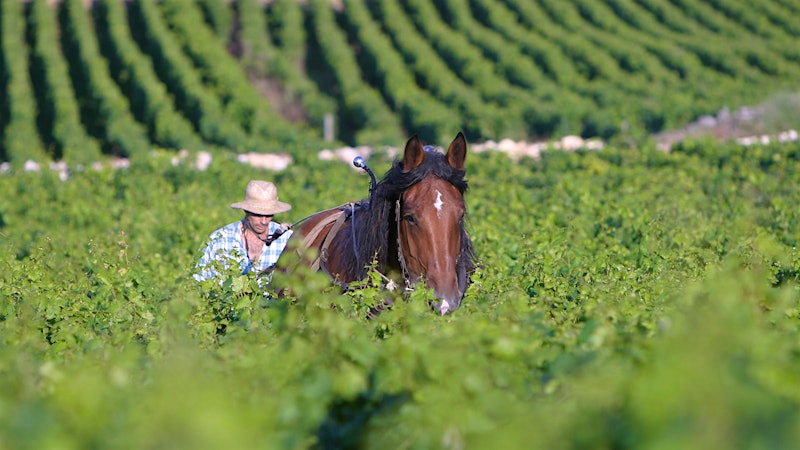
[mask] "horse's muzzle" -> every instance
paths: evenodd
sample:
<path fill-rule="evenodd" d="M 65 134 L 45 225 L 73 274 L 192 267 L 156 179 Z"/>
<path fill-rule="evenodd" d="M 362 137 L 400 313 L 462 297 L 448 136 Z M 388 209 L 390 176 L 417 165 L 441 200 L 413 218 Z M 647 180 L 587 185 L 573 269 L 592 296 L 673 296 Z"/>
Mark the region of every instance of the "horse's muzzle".
<path fill-rule="evenodd" d="M 459 292 L 457 296 L 454 296 L 449 299 L 444 296 L 436 296 L 441 299 L 433 303 L 433 307 L 439 314 L 443 316 L 459 308 L 463 294 Z"/>

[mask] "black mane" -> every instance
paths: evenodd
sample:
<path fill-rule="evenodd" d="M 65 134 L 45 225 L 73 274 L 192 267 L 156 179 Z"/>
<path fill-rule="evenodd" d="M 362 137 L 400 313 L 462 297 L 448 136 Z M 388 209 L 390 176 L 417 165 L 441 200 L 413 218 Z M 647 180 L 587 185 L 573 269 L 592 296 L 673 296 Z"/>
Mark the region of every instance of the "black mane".
<path fill-rule="evenodd" d="M 345 273 L 352 275 L 354 279 L 363 279 L 367 274 L 366 266 L 375 260 L 379 270 L 400 266 L 397 260 L 397 236 L 395 210 L 396 202 L 405 191 L 431 173 L 455 186 L 463 196 L 469 186 L 465 178 L 465 170 L 456 170 L 448 164 L 446 156 L 434 148 L 426 147 L 424 161 L 420 166 L 408 172 L 403 172 L 403 161 L 396 161 L 376 186 L 371 198 L 358 203 L 348 224 L 340 231 L 341 238 L 355 242 L 355 248 L 340 241 L 335 251 L 343 253 L 347 262 Z M 461 233 L 461 252 L 458 258 L 459 284 L 466 283 L 469 275 L 474 269 L 471 240 L 462 226 Z"/>

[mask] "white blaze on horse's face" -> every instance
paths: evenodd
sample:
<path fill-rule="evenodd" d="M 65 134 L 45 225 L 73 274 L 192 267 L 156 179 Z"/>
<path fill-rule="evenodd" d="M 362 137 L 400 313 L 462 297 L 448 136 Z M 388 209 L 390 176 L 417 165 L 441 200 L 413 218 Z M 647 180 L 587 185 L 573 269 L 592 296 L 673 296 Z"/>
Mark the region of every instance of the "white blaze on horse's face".
<path fill-rule="evenodd" d="M 433 175 L 405 191 L 402 213 L 402 219 L 399 226 L 401 235 L 401 249 L 411 278 L 414 282 L 424 278 L 428 287 L 432 288 L 438 300 L 435 305 L 440 314 L 445 314 L 459 307 L 463 291 L 459 288 L 456 264 L 461 248 L 461 221 L 465 212 L 465 207 L 462 196 L 456 187 Z"/>

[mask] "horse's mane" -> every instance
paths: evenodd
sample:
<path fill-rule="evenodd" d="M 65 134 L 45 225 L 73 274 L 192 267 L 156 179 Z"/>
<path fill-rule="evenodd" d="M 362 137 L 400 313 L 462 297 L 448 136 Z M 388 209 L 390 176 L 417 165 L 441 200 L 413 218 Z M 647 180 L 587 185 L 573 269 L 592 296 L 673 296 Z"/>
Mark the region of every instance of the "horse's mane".
<path fill-rule="evenodd" d="M 395 206 L 402 193 L 431 173 L 455 186 L 463 196 L 469 186 L 465 178 L 465 170 L 457 170 L 449 165 L 444 154 L 434 147 L 426 146 L 424 160 L 420 166 L 404 173 L 402 161 L 395 161 L 384 177 L 376 186 L 371 198 L 358 203 L 350 222 L 341 232 L 342 239 L 354 239 L 355 248 L 349 249 L 353 256 L 347 259 L 345 272 L 352 275 L 354 279 L 363 279 L 367 273 L 365 266 L 375 260 L 380 270 L 393 263 L 388 259 L 396 244 L 396 227 Z M 466 283 L 469 275 L 474 269 L 472 243 L 462 223 L 461 234 L 461 252 L 458 257 L 459 283 Z M 340 251 L 349 246 L 343 246 Z"/>

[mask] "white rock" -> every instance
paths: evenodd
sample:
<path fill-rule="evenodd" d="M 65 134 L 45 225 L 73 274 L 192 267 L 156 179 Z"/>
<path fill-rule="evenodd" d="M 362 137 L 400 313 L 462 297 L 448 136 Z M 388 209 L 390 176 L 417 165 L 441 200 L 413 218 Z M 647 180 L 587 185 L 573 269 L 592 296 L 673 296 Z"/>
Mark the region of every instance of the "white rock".
<path fill-rule="evenodd" d="M 27 172 L 36 171 L 36 172 L 40 171 L 40 165 L 36 162 L 31 160 L 27 160 L 24 164 L 24 171 Z"/>
<path fill-rule="evenodd" d="M 199 171 L 203 171 L 207 170 L 211 163 L 213 159 L 211 153 L 206 151 L 202 151 L 197 154 L 197 157 L 195 166 Z"/>
<path fill-rule="evenodd" d="M 573 151 L 582 148 L 584 145 L 584 140 L 579 136 L 572 135 L 568 135 L 561 138 L 559 142 L 561 149 L 567 151 Z"/>
<path fill-rule="evenodd" d="M 252 167 L 276 171 L 281 171 L 286 169 L 291 164 L 292 160 L 291 155 L 286 154 L 258 153 L 253 152 L 245 154 L 242 154 L 237 157 L 240 162 L 250 164 Z"/>

